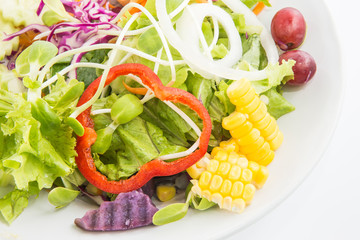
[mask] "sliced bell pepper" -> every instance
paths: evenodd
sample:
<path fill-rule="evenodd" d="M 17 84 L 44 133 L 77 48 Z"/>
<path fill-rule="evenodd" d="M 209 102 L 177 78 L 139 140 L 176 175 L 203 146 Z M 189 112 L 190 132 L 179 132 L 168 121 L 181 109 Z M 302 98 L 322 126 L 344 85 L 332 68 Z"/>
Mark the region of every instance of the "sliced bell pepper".
<path fill-rule="evenodd" d="M 106 176 L 101 173 L 97 170 L 92 157 L 91 148 L 95 141 L 97 136 L 94 127 L 94 123 L 90 116 L 91 106 L 78 116 L 77 120 L 82 124 L 85 130 L 84 136 L 78 136 L 76 149 L 77 153 L 76 162 L 78 169 L 89 182 L 98 188 L 106 192 L 117 194 L 121 192 L 128 192 L 139 188 L 146 184 L 150 179 L 156 176 L 166 176 L 173 175 L 185 170 L 194 164 L 204 156 L 207 151 L 209 141 L 211 133 L 212 126 L 210 117 L 206 109 L 198 99 L 188 92 L 183 90 L 164 86 L 159 78 L 151 69 L 144 65 L 135 63 L 129 63 L 116 66 L 111 69 L 106 80 L 105 86 L 109 84 L 119 76 L 131 74 L 136 75 L 142 80 L 142 83 L 149 87 L 154 93 L 156 97 L 163 101 L 171 101 L 175 103 L 181 103 L 189 107 L 196 112 L 203 121 L 203 128 L 200 137 L 199 148 L 188 156 L 177 159 L 171 162 L 166 162 L 161 160 L 155 159 L 141 166 L 139 170 L 136 174 L 125 180 L 113 181 L 109 181 Z M 98 87 L 101 79 L 101 76 L 89 85 L 78 102 L 78 106 L 82 105 L 93 97 Z"/>

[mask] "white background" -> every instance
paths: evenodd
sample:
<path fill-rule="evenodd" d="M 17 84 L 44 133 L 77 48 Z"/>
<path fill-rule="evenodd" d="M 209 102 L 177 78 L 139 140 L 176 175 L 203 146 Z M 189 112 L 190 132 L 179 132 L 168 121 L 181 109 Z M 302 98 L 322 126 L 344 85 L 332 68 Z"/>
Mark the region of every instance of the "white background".
<path fill-rule="evenodd" d="M 360 239 L 360 127 L 360 77 L 359 73 L 360 67 L 360 0 L 324 0 L 332 16 L 340 44 L 342 55 L 342 74 L 346 84 L 342 113 L 335 133 L 326 153 L 310 175 L 297 190 L 278 207 L 260 220 L 232 236 L 228 240 L 243 239 L 290 240 L 335 239 Z M 320 15 L 323 9 L 318 9 Z M 323 53 L 328 54 L 330 58 L 332 53 Z"/>

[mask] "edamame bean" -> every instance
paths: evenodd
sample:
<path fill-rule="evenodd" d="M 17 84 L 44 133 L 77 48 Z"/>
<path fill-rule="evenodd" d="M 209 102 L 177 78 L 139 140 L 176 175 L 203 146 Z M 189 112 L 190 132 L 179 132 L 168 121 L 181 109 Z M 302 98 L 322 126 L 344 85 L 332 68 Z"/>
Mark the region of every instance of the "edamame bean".
<path fill-rule="evenodd" d="M 122 124 L 126 123 L 130 121 L 139 115 L 143 112 L 143 105 L 139 99 L 134 95 L 130 94 L 126 94 L 118 99 L 113 105 L 111 109 L 111 118 L 118 124 Z"/>

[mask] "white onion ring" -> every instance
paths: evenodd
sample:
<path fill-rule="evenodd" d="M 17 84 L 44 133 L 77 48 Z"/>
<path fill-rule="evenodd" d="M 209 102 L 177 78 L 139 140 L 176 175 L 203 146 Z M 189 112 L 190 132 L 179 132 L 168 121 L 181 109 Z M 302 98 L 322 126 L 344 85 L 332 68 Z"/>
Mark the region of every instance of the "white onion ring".
<path fill-rule="evenodd" d="M 199 39 L 204 36 L 201 30 L 201 26 L 205 17 L 210 16 L 218 20 L 219 23 L 221 23 L 228 36 L 229 41 L 230 49 L 227 55 L 223 58 L 219 60 L 216 60 L 216 64 L 231 67 L 239 61 L 242 57 L 242 44 L 240 36 L 232 19 L 224 10 L 219 7 L 215 6 L 211 4 L 193 4 L 188 6 L 184 9 L 183 13 L 176 23 L 176 31 L 184 42 L 194 51 L 201 53 L 199 46 Z"/>
<path fill-rule="evenodd" d="M 245 5 L 240 1 L 236 0 L 223 0 L 223 3 L 229 7 L 233 12 L 243 14 L 245 18 L 245 21 L 247 25 L 253 25 L 260 26 L 262 27 L 262 31 L 260 35 L 261 43 L 267 55 L 268 61 L 270 63 L 277 63 L 279 58 L 279 56 L 277 48 L 271 35 L 267 30 L 264 25 L 260 22 L 256 15 Z"/>
<path fill-rule="evenodd" d="M 244 78 L 251 80 L 261 80 L 267 78 L 266 72 L 265 70 L 250 72 L 241 70 L 237 70 L 229 67 L 225 67 L 220 65 L 215 62 L 208 59 L 202 54 L 198 54 L 198 52 L 195 52 L 185 44 L 174 29 L 171 20 L 168 15 L 166 9 L 166 0 L 156 0 L 155 4 L 160 26 L 165 35 L 172 46 L 177 49 L 189 66 L 196 72 L 202 75 L 207 78 L 215 78 L 219 77 L 234 80 L 238 80 Z M 269 62 L 273 62 L 275 59 L 275 52 L 271 50 L 271 54 L 267 53 L 269 60 Z M 238 4 L 230 4 L 234 2 L 231 0 L 227 0 L 233 9 L 234 7 L 235 11 L 237 7 L 243 3 L 235 1 Z M 269 51 L 271 44 L 265 45 L 264 50 Z M 245 17 L 249 16 L 248 11 L 252 12 L 247 8 L 246 12 Z M 276 49 L 275 44 L 274 47 Z M 277 56 L 277 50 L 276 53 Z"/>

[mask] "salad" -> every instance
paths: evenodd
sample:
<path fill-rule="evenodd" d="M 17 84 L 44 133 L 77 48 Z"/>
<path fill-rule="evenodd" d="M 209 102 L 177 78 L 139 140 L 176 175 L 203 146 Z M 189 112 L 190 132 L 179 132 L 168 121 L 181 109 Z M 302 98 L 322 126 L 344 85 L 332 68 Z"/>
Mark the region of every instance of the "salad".
<path fill-rule="evenodd" d="M 185 216 L 189 208 L 203 211 L 213 207 L 240 213 L 250 204 L 257 190 L 263 187 L 270 173 L 267 167 L 275 157 L 275 151 L 281 146 L 283 136 L 275 120 L 295 109 L 282 95 L 284 85 L 302 85 L 309 81 L 316 73 L 316 64 L 311 55 L 299 49 L 306 35 L 306 23 L 300 12 L 293 8 L 284 8 L 275 15 L 269 33 L 256 16 L 266 6 L 271 6 L 267 0 L 229 0 L 207 1 L 179 0 L 109 1 L 105 0 L 19 0 L 9 1 L 0 7 L 0 28 L 4 33 L 0 37 L 0 212 L 5 222 L 11 224 L 27 206 L 30 198 L 36 198 L 40 191 L 48 190 L 48 201 L 57 208 L 64 207 L 79 198 L 99 205 L 98 209 L 89 211 L 73 221 L 79 228 L 91 231 L 125 230 L 154 224 L 161 225 L 179 220 Z M 155 203 L 171 201 L 176 195 L 184 197 L 182 201 L 159 209 Z"/>

